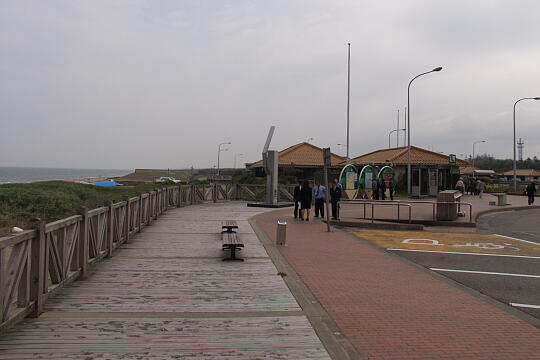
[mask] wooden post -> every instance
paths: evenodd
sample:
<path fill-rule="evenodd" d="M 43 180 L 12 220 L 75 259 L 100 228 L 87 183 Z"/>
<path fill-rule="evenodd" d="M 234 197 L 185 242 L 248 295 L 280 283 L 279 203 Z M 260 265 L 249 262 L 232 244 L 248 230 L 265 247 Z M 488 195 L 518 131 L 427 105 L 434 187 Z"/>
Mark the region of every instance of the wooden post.
<path fill-rule="evenodd" d="M 139 194 L 139 199 L 138 220 L 137 218 L 138 226 L 138 232 L 141 232 L 142 228 L 142 224 L 143 220 L 142 218 L 143 214 L 143 209 L 142 205 L 143 199 L 142 194 Z"/>
<path fill-rule="evenodd" d="M 195 200 L 195 186 L 193 183 L 191 186 L 190 203 L 192 205 L 194 204 Z"/>
<path fill-rule="evenodd" d="M 82 219 L 79 226 L 79 244 L 78 251 L 79 249 L 78 258 L 78 266 L 81 272 L 79 280 L 84 280 L 87 274 L 87 268 L 89 256 L 89 241 L 88 237 L 89 233 L 89 229 L 88 208 L 84 206 L 78 209 L 77 213 L 82 216 Z"/>
<path fill-rule="evenodd" d="M 107 200 L 106 205 L 108 208 L 108 212 L 107 233 L 107 253 L 106 257 L 110 258 L 112 256 L 114 244 L 113 245 L 114 239 L 114 212 L 113 203 L 111 200 Z"/>
<path fill-rule="evenodd" d="M 128 243 L 130 238 L 130 223 L 131 217 L 130 200 L 129 196 L 125 196 L 124 199 L 126 201 L 125 216 L 125 223 L 124 227 L 125 231 L 125 242 Z"/>
<path fill-rule="evenodd" d="M 159 193 L 159 189 L 160 188 L 156 189 L 154 193 L 153 208 L 152 215 L 153 213 L 153 219 L 154 221 L 157 217 L 158 211 L 158 201 L 159 203 L 158 197 Z"/>
<path fill-rule="evenodd" d="M 29 240 L 25 243 L 26 247 L 24 256 L 26 257 L 25 262 L 18 288 L 17 305 L 19 307 L 26 307 L 30 300 L 30 288 L 31 284 L 30 277 L 31 255 L 31 241 Z M 4 255 L 0 250 L 0 256 L 3 257 Z"/>
<path fill-rule="evenodd" d="M 178 185 L 177 192 L 178 190 L 177 199 L 177 206 L 178 208 L 181 207 L 182 194 L 181 189 L 181 185 Z"/>
<path fill-rule="evenodd" d="M 155 219 L 157 219 L 159 217 L 161 205 L 161 197 L 162 189 L 160 188 L 159 187 L 156 191 L 156 198 L 155 215 Z"/>
<path fill-rule="evenodd" d="M 43 311 L 44 294 L 48 285 L 47 272 L 48 270 L 45 266 L 45 258 L 49 255 L 45 253 L 46 247 L 46 243 L 45 222 L 38 218 L 32 220 L 31 227 L 37 231 L 36 237 L 31 240 L 30 281 L 31 279 L 30 292 L 30 301 L 34 301 L 34 307 L 33 312 L 29 315 L 32 317 L 38 317 Z"/>

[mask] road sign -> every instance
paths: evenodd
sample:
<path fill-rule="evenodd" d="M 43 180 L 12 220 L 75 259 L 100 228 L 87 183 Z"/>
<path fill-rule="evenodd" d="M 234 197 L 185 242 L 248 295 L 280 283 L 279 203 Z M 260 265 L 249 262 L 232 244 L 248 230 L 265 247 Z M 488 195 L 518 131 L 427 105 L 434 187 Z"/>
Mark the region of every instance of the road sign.
<path fill-rule="evenodd" d="M 454 154 L 450 154 L 449 157 L 449 165 L 456 165 L 456 155 Z"/>

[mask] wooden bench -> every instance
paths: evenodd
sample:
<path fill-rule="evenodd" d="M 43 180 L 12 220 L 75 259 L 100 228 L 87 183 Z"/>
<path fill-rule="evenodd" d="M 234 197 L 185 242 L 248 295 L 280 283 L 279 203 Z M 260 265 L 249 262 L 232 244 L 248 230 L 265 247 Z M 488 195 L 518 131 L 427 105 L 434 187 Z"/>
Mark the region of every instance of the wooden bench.
<path fill-rule="evenodd" d="M 230 252 L 230 258 L 224 258 L 223 261 L 235 261 L 233 260 L 241 261 L 245 260 L 236 257 L 236 251 L 244 249 L 244 244 L 240 240 L 236 232 L 228 232 L 224 231 L 222 234 L 222 250 L 226 251 L 229 250 Z"/>
<path fill-rule="evenodd" d="M 230 233 L 233 232 L 238 229 L 238 225 L 236 221 L 234 220 L 224 220 L 220 223 L 222 223 L 222 231 L 225 231 Z"/>

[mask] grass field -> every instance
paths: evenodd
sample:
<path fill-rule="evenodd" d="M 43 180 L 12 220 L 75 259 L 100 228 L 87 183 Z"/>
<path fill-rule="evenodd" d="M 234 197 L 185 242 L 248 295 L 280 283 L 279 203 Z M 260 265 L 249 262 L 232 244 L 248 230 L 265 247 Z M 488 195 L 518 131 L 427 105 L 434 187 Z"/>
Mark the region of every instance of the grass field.
<path fill-rule="evenodd" d="M 107 188 L 90 185 L 59 181 L 45 181 L 32 183 L 10 184 L 0 184 L 0 236 L 8 235 L 11 227 L 16 226 L 26 229 L 29 221 L 33 218 L 38 217 L 48 222 L 58 220 L 75 214 L 79 206 L 87 206 L 90 210 L 104 205 L 106 200 L 119 201 L 125 196 L 135 196 L 153 189 L 158 185 L 152 184 Z"/>

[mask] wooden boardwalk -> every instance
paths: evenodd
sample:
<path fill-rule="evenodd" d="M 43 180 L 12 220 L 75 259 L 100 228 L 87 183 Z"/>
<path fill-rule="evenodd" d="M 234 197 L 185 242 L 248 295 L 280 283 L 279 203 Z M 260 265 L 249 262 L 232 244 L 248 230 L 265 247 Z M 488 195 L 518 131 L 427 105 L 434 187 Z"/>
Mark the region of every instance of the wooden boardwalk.
<path fill-rule="evenodd" d="M 274 265 L 246 219 L 264 210 L 249 208 L 239 201 L 226 203 L 197 205 L 170 210 L 117 251 L 114 256 L 90 268 L 88 279 L 74 283 L 46 302 L 44 314 L 36 319 L 28 319 L 0 337 L 0 359 L 262 359 L 330 359 L 302 310 L 279 275 Z M 247 247 L 239 254 L 246 262 L 223 262 L 220 235 L 220 220 L 233 219 L 239 222 L 239 235 Z"/>

